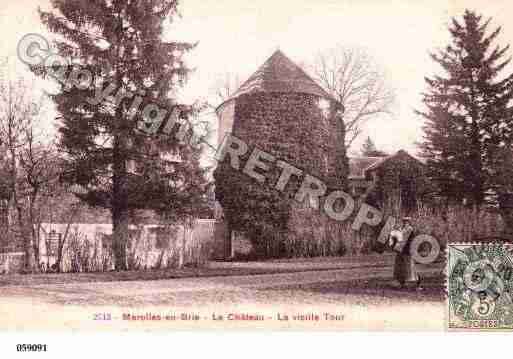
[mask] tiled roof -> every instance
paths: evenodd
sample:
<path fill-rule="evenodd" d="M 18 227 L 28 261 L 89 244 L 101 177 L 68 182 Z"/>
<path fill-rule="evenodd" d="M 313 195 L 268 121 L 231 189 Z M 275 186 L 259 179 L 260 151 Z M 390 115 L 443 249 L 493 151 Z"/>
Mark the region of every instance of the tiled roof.
<path fill-rule="evenodd" d="M 226 102 L 243 94 L 255 92 L 289 92 L 313 94 L 328 99 L 332 97 L 297 65 L 278 49 L 254 74 L 250 76 L 234 94 Z"/>

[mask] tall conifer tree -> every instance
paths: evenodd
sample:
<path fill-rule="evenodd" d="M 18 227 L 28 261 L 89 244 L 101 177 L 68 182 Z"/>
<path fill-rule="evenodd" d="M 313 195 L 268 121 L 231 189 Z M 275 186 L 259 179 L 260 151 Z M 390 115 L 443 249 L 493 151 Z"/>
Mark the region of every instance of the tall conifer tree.
<path fill-rule="evenodd" d="M 59 35 L 59 39 L 54 43 L 60 55 L 73 60 L 64 77 L 69 80 L 73 68 L 89 71 L 93 74 L 92 85 L 84 89 L 83 83 L 87 82 L 87 74 L 80 77 L 79 86 L 66 86 L 69 82 L 63 82 L 61 91 L 53 97 L 60 115 L 60 144 L 67 160 L 65 180 L 82 186 L 86 190 L 80 197 L 89 204 L 109 208 L 112 214 L 113 228 L 113 247 L 116 270 L 126 270 L 126 241 L 128 237 L 129 216 L 132 210 L 146 209 L 169 210 L 180 206 L 169 202 L 179 197 L 178 185 L 183 188 L 185 182 L 178 177 L 191 180 L 191 176 L 183 174 L 188 166 L 174 162 L 166 163 L 158 156 L 161 151 L 180 151 L 180 146 L 173 138 L 154 140 L 138 129 L 142 120 L 159 113 L 157 107 L 150 115 L 142 113 L 145 106 L 151 103 L 168 110 L 168 116 L 172 107 L 177 105 L 172 96 L 174 90 L 184 83 L 189 72 L 182 59 L 184 53 L 192 49 L 194 45 L 188 43 L 163 41 L 164 22 L 176 16 L 178 0 L 51 0 L 52 10 L 48 12 L 40 11 L 42 21 L 52 33 Z M 102 91 L 111 95 L 110 101 L 94 101 Z M 198 165 L 196 157 L 189 153 L 182 157 L 182 162 L 194 158 L 194 166 Z M 165 171 L 175 173 L 169 177 L 164 175 Z M 176 189 L 168 188 L 174 184 Z M 49 72 L 43 68 L 42 73 Z"/>
<path fill-rule="evenodd" d="M 431 55 L 432 59 L 442 67 L 444 74 L 425 79 L 429 90 L 423 95 L 425 110 L 417 112 L 426 119 L 424 140 L 421 146 L 434 179 L 439 183 L 441 192 L 444 197 L 455 202 L 479 205 L 485 201 L 487 191 L 493 187 L 493 180 L 490 176 L 490 169 L 492 165 L 492 154 L 507 141 L 513 128 L 511 102 L 513 95 L 513 75 L 504 73 L 505 68 L 510 62 L 510 58 L 506 57 L 509 46 L 502 47 L 494 44 L 501 31 L 501 27 L 489 32 L 490 19 L 485 20 L 473 11 L 466 10 L 463 16 L 463 21 L 453 18 L 449 29 L 452 39 L 448 46 Z"/>

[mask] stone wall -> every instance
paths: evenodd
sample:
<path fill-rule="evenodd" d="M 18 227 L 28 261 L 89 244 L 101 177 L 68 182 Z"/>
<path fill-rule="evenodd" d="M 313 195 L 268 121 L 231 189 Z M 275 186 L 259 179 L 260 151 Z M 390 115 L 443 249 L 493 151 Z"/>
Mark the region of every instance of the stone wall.
<path fill-rule="evenodd" d="M 198 265 L 217 256 L 222 249 L 216 248 L 224 244 L 216 238 L 217 221 L 208 219 L 197 219 L 191 228 L 185 228 L 181 225 L 166 227 L 159 225 L 129 225 L 130 238 L 127 245 L 127 255 L 130 269 L 144 269 L 168 267 L 180 267 L 187 264 Z M 102 224 L 78 223 L 71 225 L 64 247 L 62 267 L 62 271 L 76 271 L 77 264 L 73 263 L 77 254 L 83 258 L 88 257 L 91 262 L 88 270 L 96 271 L 113 270 L 112 253 L 112 224 Z M 41 260 L 50 268 L 56 259 L 55 253 L 56 243 L 52 244 L 51 240 L 55 240 L 66 233 L 67 224 L 58 224 L 46 223 L 42 225 L 41 242 Z M 83 263 L 79 263 L 81 267 L 79 271 L 85 271 Z"/>
<path fill-rule="evenodd" d="M 194 222 L 192 228 L 186 229 L 181 225 L 164 228 L 163 226 L 151 225 L 130 226 L 130 239 L 128 243 L 127 254 L 130 270 L 170 267 L 180 267 L 184 265 L 200 265 L 208 260 L 225 258 L 223 232 L 225 228 L 224 223 L 209 219 L 199 219 Z M 62 272 L 79 271 L 105 271 L 113 269 L 112 252 L 112 224 L 78 223 L 70 225 L 66 236 L 67 224 L 53 223 L 43 223 L 41 227 L 40 256 L 40 266 L 42 270 L 51 269 L 57 258 L 58 241 L 65 238 L 61 268 Z M 0 253 L 0 274 L 21 272 L 23 264 L 24 252 L 16 252 Z"/>

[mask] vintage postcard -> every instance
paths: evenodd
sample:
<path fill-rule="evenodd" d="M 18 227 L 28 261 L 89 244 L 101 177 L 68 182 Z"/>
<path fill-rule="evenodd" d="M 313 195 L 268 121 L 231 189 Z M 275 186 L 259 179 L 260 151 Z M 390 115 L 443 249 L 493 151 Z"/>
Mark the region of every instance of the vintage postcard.
<path fill-rule="evenodd" d="M 509 331 L 513 329 L 513 86 L 511 3 L 506 1 L 318 0 L 249 1 L 229 0 L 1 0 L 0 9 L 0 133 L 0 330 L 8 332 L 47 331 L 159 331 L 224 329 L 334 331 Z M 16 351 L 48 351 L 45 343 L 20 343 Z"/>

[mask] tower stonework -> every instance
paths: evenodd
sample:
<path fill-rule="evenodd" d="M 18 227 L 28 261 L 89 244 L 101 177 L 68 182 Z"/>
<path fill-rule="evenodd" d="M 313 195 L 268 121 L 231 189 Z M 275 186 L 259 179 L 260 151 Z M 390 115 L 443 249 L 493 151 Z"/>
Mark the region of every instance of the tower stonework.
<path fill-rule="evenodd" d="M 314 176 L 324 181 L 330 187 L 341 187 L 343 182 L 335 173 L 337 133 L 341 133 L 333 126 L 336 122 L 334 109 L 339 109 L 335 101 L 300 68 L 284 55 L 281 51 L 277 51 L 245 82 L 233 96 L 218 107 L 217 112 L 219 121 L 218 132 L 219 144 L 228 132 L 247 144 L 250 151 L 241 160 L 247 160 L 251 152 L 256 148 L 272 155 L 276 158 L 302 170 L 304 174 Z M 278 233 L 285 236 L 290 229 L 288 225 L 290 219 L 294 214 L 305 213 L 304 206 L 295 202 L 292 198 L 300 185 L 301 178 L 292 178 L 283 193 L 273 189 L 282 170 L 275 166 L 266 173 L 266 182 L 262 185 L 240 171 L 234 170 L 226 160 L 218 165 L 215 173 L 216 185 L 216 197 L 223 209 L 229 229 L 247 233 L 252 240 L 254 247 L 262 236 L 268 237 Z"/>

